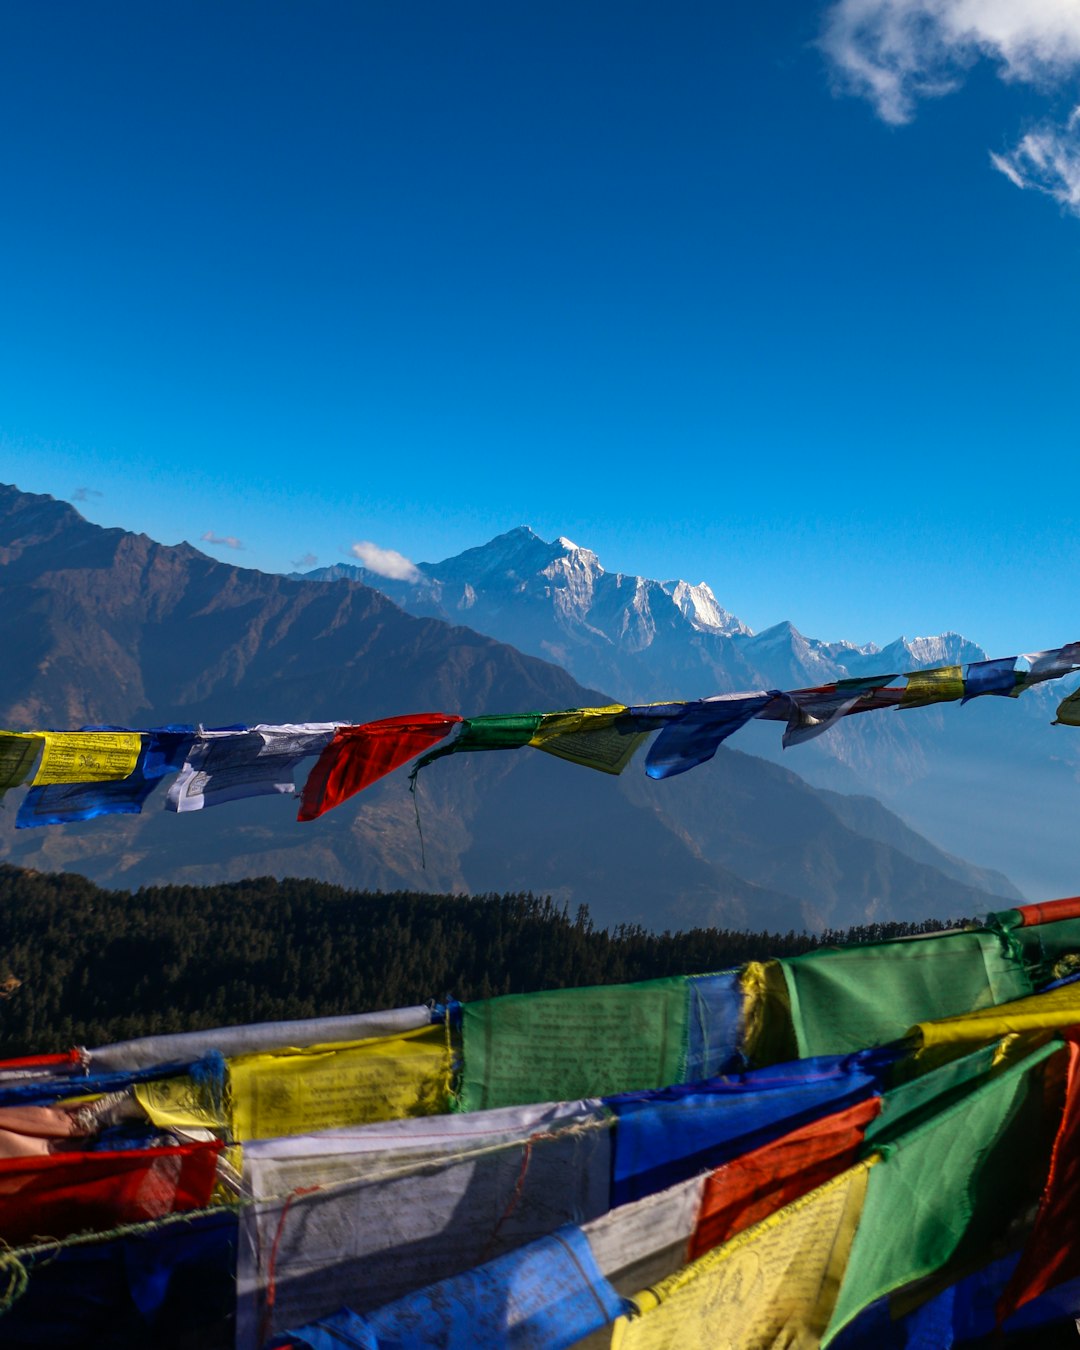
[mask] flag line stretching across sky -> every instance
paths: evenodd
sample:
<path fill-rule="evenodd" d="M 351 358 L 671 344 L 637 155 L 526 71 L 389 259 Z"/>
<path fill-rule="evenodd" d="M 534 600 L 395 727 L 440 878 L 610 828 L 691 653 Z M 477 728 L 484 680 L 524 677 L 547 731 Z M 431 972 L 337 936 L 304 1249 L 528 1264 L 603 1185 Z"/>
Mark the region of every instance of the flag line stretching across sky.
<path fill-rule="evenodd" d="M 176 725 L 141 730 L 94 726 L 73 731 L 0 731 L 0 793 L 30 780 L 31 786 L 18 811 L 17 828 L 82 820 L 108 814 L 137 814 L 162 778 L 174 773 L 165 808 L 182 814 L 244 797 L 296 793 L 293 772 L 304 759 L 318 757 L 300 793 L 299 821 L 314 819 L 403 765 L 415 761 L 409 780 L 414 786 L 419 769 L 456 752 L 532 747 L 604 773 L 620 774 L 649 734 L 659 732 L 646 757 L 645 773 L 656 780 L 675 776 L 708 761 L 726 739 L 752 719 L 784 721 L 783 746 L 797 745 L 827 731 L 843 717 L 875 710 L 908 709 L 987 696 L 1016 697 L 1027 688 L 1080 670 L 1080 641 L 1059 648 L 981 662 L 845 680 L 810 688 L 726 693 L 703 699 L 471 717 L 438 712 L 408 714 L 360 724 L 333 721 L 206 728 Z M 1080 726 L 1079 690 L 1060 702 L 1055 723 Z"/>

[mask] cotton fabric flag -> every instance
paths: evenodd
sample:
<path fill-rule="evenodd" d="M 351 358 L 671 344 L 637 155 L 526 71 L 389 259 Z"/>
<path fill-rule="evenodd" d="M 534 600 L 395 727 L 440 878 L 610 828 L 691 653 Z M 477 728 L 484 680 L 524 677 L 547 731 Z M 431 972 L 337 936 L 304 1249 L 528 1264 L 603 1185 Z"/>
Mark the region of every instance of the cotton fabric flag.
<path fill-rule="evenodd" d="M 698 1219 L 689 1248 L 689 1258 L 693 1260 L 856 1164 L 867 1126 L 881 1110 L 880 1097 L 869 1097 L 842 1110 L 819 1117 L 765 1145 L 742 1154 L 707 1175 Z"/>
<path fill-rule="evenodd" d="M 1065 645 L 1061 648 L 1023 654 L 1023 659 L 1029 663 L 1029 669 L 1024 678 L 1027 685 L 1058 678 L 1080 668 L 1080 641 Z"/>
<path fill-rule="evenodd" d="M 664 779 L 687 771 L 711 759 L 724 741 L 762 711 L 780 691 L 725 694 L 686 705 L 680 716 L 665 726 L 650 748 L 646 762 L 646 774 L 653 779 Z"/>
<path fill-rule="evenodd" d="M 310 1328 L 285 1334 L 297 1350 L 356 1350 L 356 1346 L 382 1350 L 407 1346 L 438 1346 L 442 1350 L 531 1350 L 535 1347 L 566 1350 L 596 1329 L 615 1320 L 624 1304 L 601 1274 L 580 1228 L 568 1227 L 530 1245 L 360 1317 L 347 1308 Z"/>
<path fill-rule="evenodd" d="M 28 1243 L 39 1237 L 61 1238 L 80 1231 L 109 1229 L 121 1224 L 141 1222 L 168 1214 L 207 1206 L 214 1186 L 220 1143 L 210 1142 L 121 1152 L 57 1152 L 43 1155 L 0 1159 L 0 1237 L 9 1244 Z"/>
<path fill-rule="evenodd" d="M 586 767 L 613 774 L 621 773 L 646 738 L 646 733 L 632 733 L 625 728 L 626 705 L 617 704 L 594 708 L 578 709 L 545 715 L 528 744 L 555 756 Z"/>
<path fill-rule="evenodd" d="M 143 733 L 143 747 L 134 769 L 126 778 L 87 783 L 56 784 L 32 787 L 23 799 L 16 820 L 16 828 L 75 822 L 113 814 L 140 814 L 145 802 L 165 775 L 181 769 L 194 735 L 194 728 L 162 728 Z"/>
<path fill-rule="evenodd" d="M 1074 726 L 1080 726 L 1080 689 L 1065 698 L 1059 705 L 1056 711 L 1054 725 L 1060 724 Z"/>
<path fill-rule="evenodd" d="M 965 692 L 961 668 L 958 664 L 909 673 L 906 677 L 906 685 L 900 703 L 901 708 L 920 707 L 939 702 L 961 699 Z"/>
<path fill-rule="evenodd" d="M 384 719 L 355 726 L 339 726 L 332 740 L 322 751 L 303 788 L 297 820 L 312 820 L 370 786 L 379 779 L 419 755 L 444 738 L 463 720 L 460 716 L 440 713 L 428 713 Z"/>
<path fill-rule="evenodd" d="M 910 1029 L 909 1038 L 917 1069 L 923 1071 L 1008 1037 L 1045 1038 L 1062 1029 L 1080 1023 L 1080 984 L 1065 984 L 1053 990 L 965 1014 L 919 1023 Z"/>
<path fill-rule="evenodd" d="M 61 732 L 46 731 L 37 733 L 44 742 L 40 761 L 32 781 L 33 785 L 89 783 L 126 778 L 134 771 L 142 745 L 142 735 L 138 732 Z"/>
<path fill-rule="evenodd" d="M 529 1102 L 572 1099 L 680 1081 L 687 1059 L 689 984 L 684 976 L 629 984 L 557 990 L 501 997 L 463 1004 L 463 1067 L 461 1083 L 461 1108 L 468 1111 Z"/>
<path fill-rule="evenodd" d="M 973 1266 L 987 1263 L 1014 1217 L 1037 1196 L 1045 1173 L 1045 1156 L 1040 1157 L 1039 1139 L 1045 1128 L 1043 1065 L 1061 1047 L 1045 1047 L 984 1083 L 890 1143 L 883 1160 L 872 1170 L 865 1205 L 837 1303 L 821 1345 L 826 1345 L 851 1319 L 882 1296 L 942 1270 L 953 1260 Z"/>
<path fill-rule="evenodd" d="M 779 1346 L 813 1347 L 828 1322 L 847 1260 L 866 1191 L 870 1162 L 862 1162 L 760 1222 L 633 1299 L 640 1314 L 618 1319 L 612 1339 L 612 1350 L 684 1350 L 692 1346 L 730 1346 L 745 1350 L 771 1350 Z"/>
<path fill-rule="evenodd" d="M 782 738 L 782 745 L 785 749 L 812 739 L 828 730 L 854 709 L 860 700 L 862 694 L 834 688 L 830 691 L 795 692 L 787 696 L 789 708 L 787 723 Z"/>
<path fill-rule="evenodd" d="M 982 929 L 846 948 L 826 949 L 774 963 L 784 976 L 798 1057 L 849 1052 L 868 1045 L 884 1044 L 902 1036 L 914 1022 L 988 1007 L 1032 993 L 1032 984 L 1020 956 L 1000 934 Z"/>
<path fill-rule="evenodd" d="M 229 1061 L 233 1132 L 236 1139 L 244 1141 L 407 1117 L 437 1114 L 447 1110 L 452 1055 L 444 1027 L 433 1026 L 395 1036 L 373 1038 L 349 1044 L 317 1045 L 298 1050 L 242 1055 Z"/>
<path fill-rule="evenodd" d="M 257 725 L 247 730 L 221 730 L 201 731 L 196 736 L 179 775 L 170 787 L 166 803 L 167 809 L 180 813 L 202 809 L 234 800 L 262 795 L 295 794 L 293 775 L 298 764 L 307 757 L 320 754 L 333 739 L 339 723 L 301 723 L 276 725 Z"/>
<path fill-rule="evenodd" d="M 889 1060 L 869 1054 L 814 1059 L 718 1078 L 705 1083 L 607 1097 L 604 1103 L 616 1114 L 612 1201 L 617 1206 L 648 1195 L 764 1144 L 820 1116 L 844 1108 L 879 1091 Z"/>
<path fill-rule="evenodd" d="M 976 697 L 987 695 L 1008 696 L 1017 697 L 1024 686 L 1024 677 L 1016 671 L 1017 657 L 1011 657 L 968 664 L 964 679 L 964 696 L 961 703 L 966 703 Z"/>
<path fill-rule="evenodd" d="M 740 1051 L 742 1035 L 743 997 L 737 969 L 713 974 L 688 977 L 688 1026 L 686 1063 L 681 1077 L 687 1082 L 697 1082 L 743 1066 Z"/>
<path fill-rule="evenodd" d="M 686 1264 L 688 1247 L 697 1221 L 705 1178 L 703 1173 L 635 1202 L 623 1205 L 584 1225 L 584 1231 L 599 1267 L 620 1295 L 628 1296 L 667 1277 Z"/>
<path fill-rule="evenodd" d="M 545 714 L 532 712 L 519 714 L 479 716 L 463 719 L 458 736 L 446 746 L 441 746 L 422 756 L 415 765 L 410 776 L 414 780 L 421 769 L 446 756 L 460 752 L 515 749 L 529 744 L 543 721 Z"/>
<path fill-rule="evenodd" d="M 248 1144 L 244 1151 L 244 1205 L 238 1269 L 238 1350 L 256 1350 L 268 1319 L 267 1290 L 272 1276 L 277 1291 L 268 1330 L 280 1331 L 332 1313 L 345 1304 L 360 1314 L 548 1235 L 567 1222 L 589 1221 L 608 1210 L 611 1128 L 598 1101 L 579 1101 L 395 1122 Z"/>

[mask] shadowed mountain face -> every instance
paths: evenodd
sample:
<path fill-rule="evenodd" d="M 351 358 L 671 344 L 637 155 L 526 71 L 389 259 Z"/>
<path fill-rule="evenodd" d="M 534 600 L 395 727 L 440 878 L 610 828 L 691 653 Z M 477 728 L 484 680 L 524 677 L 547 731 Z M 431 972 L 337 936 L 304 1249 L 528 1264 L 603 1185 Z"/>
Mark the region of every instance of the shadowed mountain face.
<path fill-rule="evenodd" d="M 424 831 L 426 870 L 422 865 L 414 806 L 401 773 L 316 822 L 299 825 L 289 798 L 244 801 L 180 817 L 162 811 L 162 789 L 141 817 L 116 817 L 67 826 L 14 831 L 15 792 L 0 813 L 0 856 L 25 866 L 82 871 L 100 882 L 128 886 L 167 881 L 210 882 L 260 874 L 310 876 L 359 887 L 412 887 L 444 891 L 532 890 L 590 906 L 599 922 L 640 922 L 658 928 L 714 922 L 783 928 L 984 911 L 1016 896 L 1008 881 L 943 854 L 875 805 L 839 807 L 794 776 L 745 754 L 722 752 L 714 763 L 671 784 L 652 784 L 635 764 L 617 781 L 526 749 L 510 753 L 453 757 L 422 773 L 416 799 Z M 141 536 L 92 526 L 66 504 L 0 487 L 0 624 L 6 660 L 0 666 L 0 724 L 18 730 L 100 723 L 142 726 L 181 720 L 211 725 L 339 718 L 363 721 L 409 711 L 492 712 L 547 710 L 607 701 L 607 694 L 580 686 L 566 671 L 463 627 L 407 614 L 385 597 L 355 581 L 301 582 L 218 563 L 186 544 L 169 548 Z"/>
<path fill-rule="evenodd" d="M 599 685 L 626 702 L 691 697 L 738 690 L 805 687 L 850 677 L 897 674 L 924 667 L 986 660 L 987 652 L 958 633 L 895 641 L 884 648 L 807 637 L 787 620 L 756 634 L 721 606 L 706 583 L 662 582 L 604 571 L 596 554 L 563 538 L 548 544 L 524 526 L 440 563 L 419 563 L 410 581 L 394 581 L 343 564 L 307 576 L 362 578 L 413 613 L 460 619 L 525 651 L 555 659 L 580 681 Z M 1019 701 L 985 698 L 966 705 L 845 719 L 826 735 L 784 754 L 776 725 L 752 724 L 739 734 L 737 746 L 785 766 L 819 787 L 877 797 L 945 850 L 980 859 L 1013 877 L 1033 898 L 1069 894 L 1078 888 L 1071 827 L 1080 780 L 1080 736 L 1051 725 L 1056 704 L 1076 683 L 1075 679 L 1028 691 Z M 1074 639 L 1072 629 L 1047 636 L 1047 646 Z"/>

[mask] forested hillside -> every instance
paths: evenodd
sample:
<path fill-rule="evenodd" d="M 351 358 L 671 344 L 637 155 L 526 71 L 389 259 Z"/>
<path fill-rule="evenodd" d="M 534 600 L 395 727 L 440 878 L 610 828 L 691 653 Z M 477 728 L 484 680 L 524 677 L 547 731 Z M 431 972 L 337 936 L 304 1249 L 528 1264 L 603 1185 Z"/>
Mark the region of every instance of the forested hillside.
<path fill-rule="evenodd" d="M 0 865 L 0 1053 L 6 1056 L 95 1044 L 141 1035 L 256 1021 L 330 1015 L 412 1004 L 451 996 L 464 1000 L 511 992 L 616 982 L 727 968 L 749 960 L 797 953 L 830 943 L 865 942 L 950 926 L 934 919 L 923 924 L 879 924 L 817 936 L 704 929 L 658 935 L 636 926 L 599 930 L 583 908 L 573 915 L 548 900 L 525 894 L 478 896 L 358 892 L 312 881 L 260 878 L 220 886 L 143 888 L 133 893 L 104 890 L 78 875 L 38 873 Z"/>

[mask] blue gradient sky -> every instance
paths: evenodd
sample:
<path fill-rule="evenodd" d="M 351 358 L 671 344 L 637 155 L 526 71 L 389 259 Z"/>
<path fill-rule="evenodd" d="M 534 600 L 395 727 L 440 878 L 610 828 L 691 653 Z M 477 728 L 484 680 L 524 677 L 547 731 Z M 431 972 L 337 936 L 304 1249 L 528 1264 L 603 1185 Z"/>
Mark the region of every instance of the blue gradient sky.
<path fill-rule="evenodd" d="M 608 569 L 709 581 L 721 602 L 757 630 L 786 617 L 814 636 L 878 641 L 957 628 L 1000 655 L 1080 637 L 1076 600 L 1080 219 L 990 166 L 1036 120 L 1078 102 L 1075 70 L 1048 85 L 1001 78 L 992 58 L 975 61 L 951 95 L 920 103 L 909 125 L 888 125 L 865 99 L 836 92 L 837 74 L 816 44 L 830 7 L 799 0 L 719 3 L 308 3 L 76 4 L 7 6 L 0 22 L 0 478 L 79 502 L 87 517 L 173 541 L 232 536 L 245 547 L 200 545 L 221 558 L 271 571 L 344 559 L 351 542 L 368 538 L 417 560 L 442 558 L 520 523 L 594 547 Z"/>

